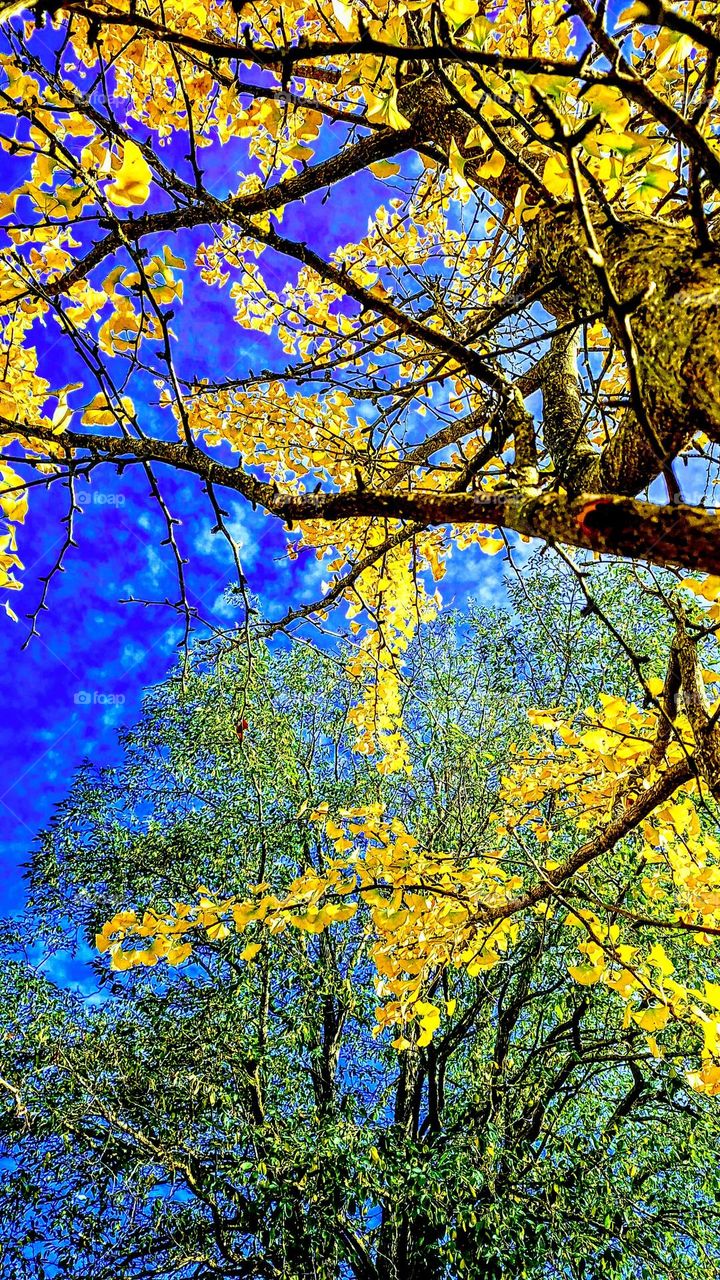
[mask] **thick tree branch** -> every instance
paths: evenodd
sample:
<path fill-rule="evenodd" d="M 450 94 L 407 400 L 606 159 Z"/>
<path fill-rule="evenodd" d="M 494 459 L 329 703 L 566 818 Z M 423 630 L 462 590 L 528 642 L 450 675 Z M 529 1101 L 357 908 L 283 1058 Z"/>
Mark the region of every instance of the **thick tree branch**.
<path fill-rule="evenodd" d="M 439 491 L 398 492 L 392 489 L 363 489 L 313 493 L 287 493 L 241 469 L 221 464 L 199 448 L 189 449 L 180 442 L 85 435 L 71 430 L 59 434 L 47 428 L 20 425 L 0 416 L 0 435 L 27 441 L 31 449 L 39 443 L 52 444 L 55 458 L 65 449 L 67 464 L 75 460 L 78 449 L 88 454 L 94 465 L 102 461 L 118 464 L 134 461 L 163 463 L 235 492 L 290 524 L 307 520 L 338 522 L 351 517 L 381 517 L 423 524 L 478 524 L 502 527 L 527 536 L 662 565 L 677 565 L 716 574 L 720 573 L 720 543 L 716 513 L 684 504 L 668 506 L 612 495 L 585 495 L 575 498 L 553 492 L 542 494 L 521 489 L 485 494 Z"/>
<path fill-rule="evenodd" d="M 674 649 L 677 654 L 683 703 L 695 740 L 698 767 L 713 796 L 720 800 L 720 726 L 712 715 L 705 691 L 705 685 L 695 643 L 691 640 L 681 613 L 677 613 Z"/>
<path fill-rule="evenodd" d="M 584 421 L 577 370 L 578 332 L 566 332 L 554 336 L 543 370 L 543 438 L 554 465 L 556 473 L 565 488 L 572 494 L 600 490 L 602 486 L 598 482 L 599 455 L 590 447 L 585 436 Z"/>

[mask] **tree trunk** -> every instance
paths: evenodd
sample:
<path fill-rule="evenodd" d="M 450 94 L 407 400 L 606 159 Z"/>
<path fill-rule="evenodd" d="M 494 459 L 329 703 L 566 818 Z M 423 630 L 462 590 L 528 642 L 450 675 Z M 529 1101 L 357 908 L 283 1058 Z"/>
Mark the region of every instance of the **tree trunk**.
<path fill-rule="evenodd" d="M 614 225 L 591 214 L 603 265 L 592 265 L 584 232 L 575 213 L 543 214 L 529 224 L 530 264 L 537 272 L 539 282 L 557 282 L 543 303 L 561 323 L 600 314 L 615 339 L 633 361 L 645 422 L 639 421 L 634 407 L 627 412 L 616 433 L 592 467 L 586 468 L 575 491 L 638 494 L 699 431 L 720 440 L 720 250 L 699 250 L 694 233 L 644 216 L 628 215 Z"/>

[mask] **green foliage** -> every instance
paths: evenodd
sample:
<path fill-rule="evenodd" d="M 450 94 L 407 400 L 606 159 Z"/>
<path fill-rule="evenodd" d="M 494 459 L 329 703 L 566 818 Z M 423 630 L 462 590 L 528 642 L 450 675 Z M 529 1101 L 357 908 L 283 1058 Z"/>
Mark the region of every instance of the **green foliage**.
<path fill-rule="evenodd" d="M 720 1275 L 713 1154 L 719 1134 L 713 1102 L 688 1091 L 680 1061 L 653 1058 L 638 1027 L 621 1030 L 612 992 L 578 987 L 567 975 L 572 938 L 553 918 L 527 925 L 503 965 L 472 979 L 464 972 L 438 974 L 436 994 L 459 1006 L 429 1046 L 399 1055 L 373 1031 L 375 1004 L 362 915 L 323 935 L 257 933 L 261 946 L 249 963 L 240 958 L 248 938 L 201 936 L 189 964 L 113 975 L 101 959 L 90 962 L 93 980 L 72 991 L 60 982 L 65 951 L 82 957 L 109 913 L 198 893 L 241 894 L 266 877 L 281 885 L 321 860 L 325 837 L 302 820 L 309 806 L 385 802 L 435 846 L 482 853 L 491 837 L 491 817 L 510 742 L 523 743 L 528 705 L 575 700 L 574 687 L 560 683 L 569 655 L 585 689 L 636 691 L 632 673 L 594 619 L 569 608 L 572 580 L 543 567 L 526 576 L 523 638 L 511 615 L 485 610 L 429 628 L 410 652 L 405 714 L 414 773 L 386 777 L 348 748 L 344 730 L 353 690 L 336 661 L 304 649 L 286 652 L 197 651 L 190 678 L 153 689 L 116 768 L 85 767 L 32 857 L 28 916 L 5 929 L 0 977 L 0 1148 L 6 1170 L 0 1196 L 3 1280 L 69 1275 L 95 1280 L 255 1276 L 302 1280 L 440 1280 L 461 1275 L 482 1280 L 669 1280 Z M 633 635 L 631 586 L 608 578 L 601 607 L 621 612 Z M 542 617 L 532 612 L 534 598 L 550 599 L 555 600 Z"/>

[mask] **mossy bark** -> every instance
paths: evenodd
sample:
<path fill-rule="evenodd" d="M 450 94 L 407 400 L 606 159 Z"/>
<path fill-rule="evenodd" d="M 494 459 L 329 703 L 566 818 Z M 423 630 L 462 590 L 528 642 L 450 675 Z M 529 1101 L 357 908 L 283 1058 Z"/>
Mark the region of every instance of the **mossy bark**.
<path fill-rule="evenodd" d="M 626 314 L 634 349 L 638 387 L 650 432 L 630 410 L 597 460 L 595 470 L 581 469 L 583 490 L 631 495 L 639 493 L 699 432 L 714 440 L 720 440 L 720 249 L 699 249 L 694 233 L 645 216 L 628 215 L 615 225 L 601 218 L 594 225 L 605 267 L 597 268 L 589 256 L 585 232 L 575 211 L 562 214 L 541 214 L 528 228 L 531 261 L 540 281 L 555 282 L 545 304 L 561 322 L 600 315 L 621 347 L 627 339 L 620 329 Z M 622 307 L 614 314 L 603 285 L 603 273 Z M 567 474 L 567 459 L 559 460 Z"/>

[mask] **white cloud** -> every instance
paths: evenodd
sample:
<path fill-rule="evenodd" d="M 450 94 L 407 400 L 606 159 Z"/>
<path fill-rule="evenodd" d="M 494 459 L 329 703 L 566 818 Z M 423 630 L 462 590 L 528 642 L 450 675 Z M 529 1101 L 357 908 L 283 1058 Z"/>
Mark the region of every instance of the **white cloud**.
<path fill-rule="evenodd" d="M 501 607 L 507 604 L 508 600 L 503 574 L 503 562 L 500 556 L 489 556 L 478 547 L 473 545 L 461 551 L 457 549 L 449 562 L 446 576 L 439 585 L 444 600 L 449 604 L 453 599 L 458 605 L 471 598 L 480 604 L 489 607 Z"/>
<path fill-rule="evenodd" d="M 150 583 L 154 587 L 158 587 L 161 583 L 167 572 L 167 564 L 164 556 L 151 545 L 147 548 L 146 561 Z"/>
<path fill-rule="evenodd" d="M 224 504 L 228 514 L 224 518 L 225 527 L 237 546 L 243 567 L 247 570 L 255 564 L 265 532 L 261 522 L 257 520 L 258 528 L 253 530 L 250 526 L 254 521 L 244 504 L 236 501 Z M 230 550 L 226 539 L 221 532 L 212 533 L 209 525 L 194 539 L 193 550 L 209 557 L 216 557 L 224 563 L 228 561 Z"/>
<path fill-rule="evenodd" d="M 226 592 L 222 592 L 216 597 L 211 606 L 212 613 L 221 618 L 231 621 L 235 621 L 240 616 L 242 616 L 242 603 L 239 599 L 234 601 L 229 598 Z"/>
<path fill-rule="evenodd" d="M 120 656 L 120 662 L 122 667 L 133 667 L 139 664 L 145 656 L 146 650 L 144 647 L 132 642 L 127 642 L 123 647 Z"/>

